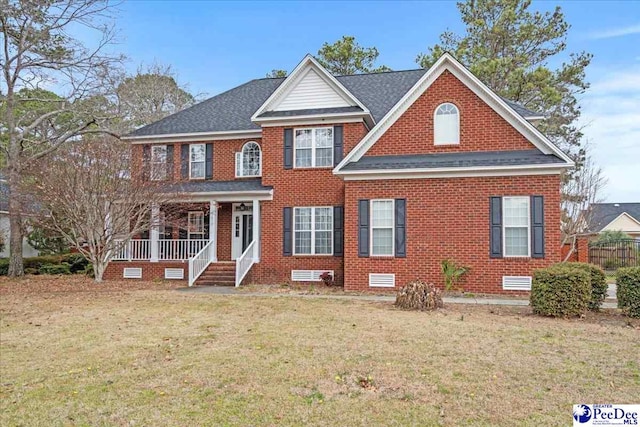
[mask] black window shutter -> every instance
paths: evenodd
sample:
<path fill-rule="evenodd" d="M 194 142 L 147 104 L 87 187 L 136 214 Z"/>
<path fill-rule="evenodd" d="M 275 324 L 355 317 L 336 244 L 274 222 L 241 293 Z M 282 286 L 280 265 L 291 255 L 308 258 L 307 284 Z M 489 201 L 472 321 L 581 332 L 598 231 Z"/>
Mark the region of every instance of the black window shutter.
<path fill-rule="evenodd" d="M 334 162 L 334 166 L 337 166 L 343 158 L 343 125 L 334 126 L 334 145 L 333 150 Z"/>
<path fill-rule="evenodd" d="M 358 201 L 358 257 L 368 257 L 369 255 L 369 200 L 365 199 Z"/>
<path fill-rule="evenodd" d="M 344 216 L 343 214 L 344 210 L 343 206 L 335 206 L 333 210 L 333 256 L 343 256 L 344 252 Z"/>
<path fill-rule="evenodd" d="M 544 258 L 545 254 L 544 243 L 544 196 L 531 196 L 531 235 L 532 247 L 531 252 L 532 258 Z"/>
<path fill-rule="evenodd" d="M 174 158 L 173 160 L 174 152 L 174 145 L 167 145 L 167 151 L 166 149 L 167 157 L 167 163 L 166 161 L 167 166 L 166 179 L 171 181 L 174 179 L 174 175 L 173 171 L 174 167 Z"/>
<path fill-rule="evenodd" d="M 189 144 L 182 144 L 181 147 L 181 178 L 184 179 L 188 179 L 189 177 L 189 151 L 190 147 Z"/>
<path fill-rule="evenodd" d="M 283 210 L 283 256 L 292 256 L 292 246 L 293 242 L 292 229 L 292 207 L 284 207 Z"/>
<path fill-rule="evenodd" d="M 147 144 L 146 144 L 144 145 L 143 146 L 143 173 L 142 177 L 143 181 L 149 181 L 150 179 L 150 173 L 151 151 L 151 146 Z"/>
<path fill-rule="evenodd" d="M 289 128 L 284 129 L 284 169 L 292 169 L 293 165 L 293 129 Z"/>
<path fill-rule="evenodd" d="M 402 258 L 406 257 L 406 199 L 395 199 L 395 256 Z"/>
<path fill-rule="evenodd" d="M 206 151 L 205 160 L 205 179 L 209 179 L 209 180 L 213 179 L 213 144 L 211 143 L 207 143 L 205 153 Z"/>
<path fill-rule="evenodd" d="M 502 258 L 503 254 L 502 243 L 502 197 L 490 197 L 490 258 Z"/>

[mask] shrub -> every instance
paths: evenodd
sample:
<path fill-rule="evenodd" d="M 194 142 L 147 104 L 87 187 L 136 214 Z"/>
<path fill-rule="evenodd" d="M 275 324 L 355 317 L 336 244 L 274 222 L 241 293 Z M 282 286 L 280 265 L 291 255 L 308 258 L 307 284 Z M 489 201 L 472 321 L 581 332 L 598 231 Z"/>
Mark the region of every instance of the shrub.
<path fill-rule="evenodd" d="M 0 261 L 0 276 L 4 276 L 8 275 L 9 261 L 9 259 L 7 258 L 1 258 Z"/>
<path fill-rule="evenodd" d="M 319 277 L 323 283 L 327 286 L 333 286 L 334 282 L 334 279 L 331 273 L 327 272 L 323 272 Z"/>
<path fill-rule="evenodd" d="M 396 296 L 395 306 L 403 309 L 412 310 L 433 310 L 443 307 L 443 303 L 441 293 L 433 284 L 428 284 L 419 280 L 411 282 L 399 290 Z"/>
<path fill-rule="evenodd" d="M 60 264 L 62 261 L 62 256 L 56 255 L 46 255 L 34 257 L 24 258 L 23 263 L 24 268 L 30 268 L 39 269 L 45 265 L 56 264 Z"/>
<path fill-rule="evenodd" d="M 591 296 L 591 282 L 589 273 L 582 269 L 560 265 L 556 265 L 544 269 L 536 270 L 534 273 L 530 298 L 530 303 L 535 314 L 547 316 L 558 317 L 580 316 L 586 312 Z"/>
<path fill-rule="evenodd" d="M 84 273 L 85 269 L 89 262 L 82 254 L 78 253 L 73 253 L 62 256 L 62 262 L 69 264 L 71 273 L 73 274 L 80 273 Z"/>
<path fill-rule="evenodd" d="M 449 291 L 453 289 L 459 283 L 462 278 L 470 269 L 469 267 L 457 265 L 455 261 L 446 259 L 441 262 L 441 271 L 444 277 L 445 285 L 445 290 Z"/>
<path fill-rule="evenodd" d="M 41 273 L 39 271 L 38 269 L 30 268 L 25 268 L 24 271 L 25 274 L 33 275 L 37 275 Z"/>
<path fill-rule="evenodd" d="M 39 269 L 39 274 L 45 274 L 56 275 L 61 274 L 66 275 L 71 274 L 71 272 L 68 264 L 64 263 L 65 264 L 48 264 L 42 265 Z"/>
<path fill-rule="evenodd" d="M 622 309 L 624 313 L 630 317 L 640 318 L 640 267 L 629 267 L 619 269 L 616 273 L 617 296 L 618 302 L 618 307 Z"/>
<path fill-rule="evenodd" d="M 83 272 L 85 275 L 91 278 L 95 278 L 95 274 L 92 263 L 88 263 Z"/>
<path fill-rule="evenodd" d="M 556 265 L 581 269 L 589 273 L 591 284 L 591 298 L 588 305 L 589 310 L 595 311 L 599 311 L 600 308 L 606 297 L 608 286 L 606 282 L 606 277 L 604 271 L 599 267 L 593 264 L 574 262 L 563 262 Z"/>

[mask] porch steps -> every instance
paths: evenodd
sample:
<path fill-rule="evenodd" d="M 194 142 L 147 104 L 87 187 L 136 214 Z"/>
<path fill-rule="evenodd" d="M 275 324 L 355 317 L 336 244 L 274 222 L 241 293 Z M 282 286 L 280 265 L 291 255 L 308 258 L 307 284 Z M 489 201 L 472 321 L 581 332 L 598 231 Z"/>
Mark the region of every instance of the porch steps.
<path fill-rule="evenodd" d="M 235 286 L 236 261 L 219 261 L 214 263 L 211 263 L 195 282 L 196 286 Z"/>

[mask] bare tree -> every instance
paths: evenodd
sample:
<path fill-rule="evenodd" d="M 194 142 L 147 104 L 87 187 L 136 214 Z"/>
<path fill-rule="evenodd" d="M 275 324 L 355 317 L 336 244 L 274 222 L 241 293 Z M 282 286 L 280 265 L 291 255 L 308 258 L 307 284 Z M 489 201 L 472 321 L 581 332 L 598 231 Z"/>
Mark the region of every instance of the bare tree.
<path fill-rule="evenodd" d="M 109 88 L 106 77 L 113 67 L 119 65 L 122 57 L 103 54 L 114 38 L 110 4 L 104 0 L 66 0 L 34 1 L 0 0 L 0 70 L 2 74 L 0 89 L 0 151 L 3 155 L 9 189 L 10 243 L 10 255 L 9 276 L 23 275 L 22 244 L 24 233 L 22 213 L 25 200 L 22 196 L 21 185 L 26 171 L 33 169 L 35 162 L 50 155 L 67 142 L 88 134 L 103 132 L 103 122 L 108 119 L 103 108 L 92 109 Z M 99 39 L 91 49 L 69 35 L 79 28 L 88 29 L 99 35 Z M 38 103 L 39 107 L 26 114 L 20 114 L 28 103 Z M 43 96 L 43 88 L 54 88 L 61 96 Z"/>
<path fill-rule="evenodd" d="M 130 160 L 130 145 L 115 138 L 92 138 L 92 141 L 74 142 L 66 145 L 47 161 L 47 167 L 42 167 L 33 176 L 29 188 L 42 205 L 43 216 L 39 226 L 52 230 L 63 237 L 92 263 L 96 281 L 100 282 L 109 261 L 130 239 L 153 226 L 158 225 L 159 218 L 152 219 L 152 206 L 159 206 L 174 198 L 165 182 L 156 180 L 151 175 L 144 179 L 142 170 L 134 176 L 129 176 Z"/>
<path fill-rule="evenodd" d="M 602 200 L 602 191 L 606 184 L 606 179 L 603 175 L 601 168 L 596 165 L 591 156 L 587 155 L 580 168 L 575 171 L 571 179 L 566 182 L 563 187 L 563 196 L 561 206 L 562 216 L 562 224 L 563 244 L 571 244 L 571 249 L 567 254 L 566 259 L 570 258 L 576 248 L 576 244 L 577 236 L 587 231 L 591 221 L 591 205 Z"/>

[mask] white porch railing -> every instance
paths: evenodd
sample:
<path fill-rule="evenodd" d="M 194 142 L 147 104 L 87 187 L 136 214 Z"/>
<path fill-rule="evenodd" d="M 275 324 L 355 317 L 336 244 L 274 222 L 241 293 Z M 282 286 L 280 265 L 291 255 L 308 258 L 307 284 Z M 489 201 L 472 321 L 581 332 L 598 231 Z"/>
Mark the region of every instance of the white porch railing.
<path fill-rule="evenodd" d="M 123 240 L 116 241 L 116 247 L 114 255 L 111 259 L 115 260 L 149 260 L 151 255 L 151 249 L 150 240 L 146 239 L 131 239 L 125 243 Z"/>
<path fill-rule="evenodd" d="M 213 241 L 209 241 L 196 255 L 189 259 L 189 280 L 188 285 L 190 288 L 194 284 L 196 279 L 204 272 L 210 263 L 212 258 L 213 245 Z"/>
<path fill-rule="evenodd" d="M 211 241 L 200 239 L 195 240 L 191 239 L 162 239 L 157 242 L 158 248 L 158 260 L 181 261 L 185 261 L 197 254 Z M 148 239 L 132 239 L 125 243 L 121 241 L 118 244 L 113 260 L 151 260 L 151 241 Z"/>
<path fill-rule="evenodd" d="M 255 262 L 255 252 L 257 247 L 255 238 L 248 246 L 244 252 L 240 257 L 236 259 L 236 266 L 235 287 L 238 287 L 244 278 Z"/>

